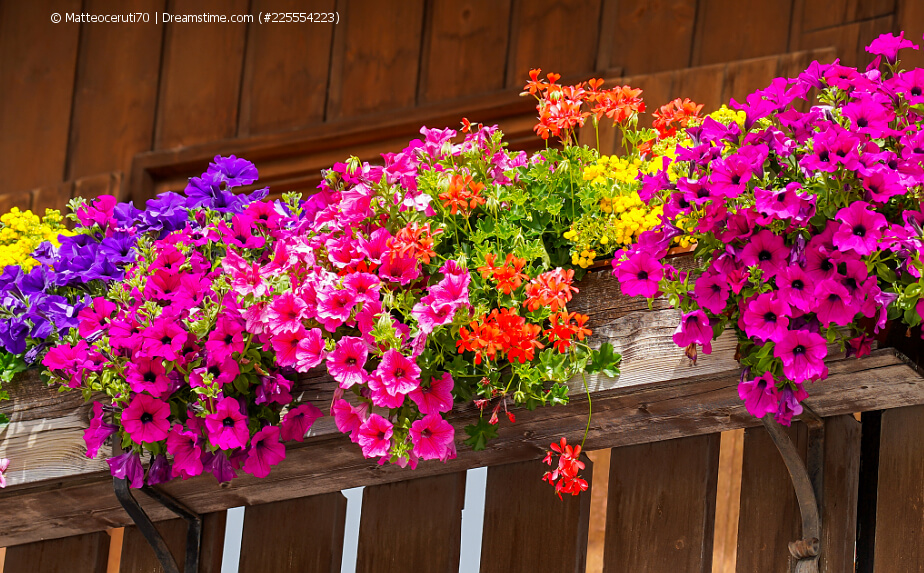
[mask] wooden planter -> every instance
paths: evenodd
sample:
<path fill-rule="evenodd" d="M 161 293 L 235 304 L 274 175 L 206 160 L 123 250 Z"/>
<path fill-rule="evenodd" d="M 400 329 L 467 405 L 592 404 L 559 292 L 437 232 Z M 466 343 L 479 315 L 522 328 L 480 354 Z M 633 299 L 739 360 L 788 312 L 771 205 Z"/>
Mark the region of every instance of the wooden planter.
<path fill-rule="evenodd" d="M 701 355 L 694 367 L 671 339 L 680 315 L 659 300 L 650 311 L 644 299 L 623 296 L 610 272 L 592 272 L 579 284 L 580 292 L 568 309 L 588 314 L 595 341 L 609 340 L 623 357 L 622 373 L 617 379 L 589 375 L 593 414 L 585 449 L 593 450 L 717 432 L 761 424 L 748 414 L 736 393 L 740 370 L 734 358 L 736 342 L 730 331 L 714 342 L 712 355 Z M 8 413 L 12 422 L 0 430 L 0 456 L 13 460 L 7 474 L 9 486 L 0 492 L 0 534 L 7 545 L 68 536 L 130 524 L 112 491 L 112 481 L 105 459 L 87 460 L 82 434 L 88 423 L 88 408 L 78 392 L 55 393 L 44 385 L 35 373 L 26 373 L 9 386 L 12 401 L 0 403 L 0 412 Z M 461 444 L 466 435 L 460 429 L 479 417 L 472 404 L 458 405 L 450 416 L 457 430 L 458 458 L 447 463 L 423 462 L 413 471 L 364 459 L 358 447 L 337 431 L 330 416 L 317 421 L 304 443 L 287 445 L 287 459 L 262 480 L 243 473 L 229 484 L 218 484 L 210 474 L 186 481 L 176 480 L 159 487 L 200 514 L 233 507 L 278 501 L 350 488 L 459 471 L 474 467 L 541 458 L 551 442 L 562 436 L 578 442 L 587 423 L 588 403 L 581 379 L 572 383 L 572 402 L 567 406 L 518 411 L 516 424 L 500 423 L 499 437 L 478 453 Z M 829 356 L 829 379 L 809 386 L 811 397 L 804 403 L 821 418 L 924 403 L 924 387 L 919 369 L 896 349 L 886 347 L 861 360 Z M 294 394 L 327 411 L 335 384 L 324 374 L 307 380 Z M 144 507 L 155 520 L 174 517 L 167 510 L 142 498 Z"/>

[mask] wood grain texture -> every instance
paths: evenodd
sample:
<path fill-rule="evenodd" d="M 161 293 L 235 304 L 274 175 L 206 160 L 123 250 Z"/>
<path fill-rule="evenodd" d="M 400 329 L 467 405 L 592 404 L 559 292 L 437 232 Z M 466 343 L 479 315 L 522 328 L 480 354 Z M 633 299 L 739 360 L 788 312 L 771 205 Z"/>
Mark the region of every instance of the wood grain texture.
<path fill-rule="evenodd" d="M 66 14 L 81 11 L 81 0 L 50 0 L 46 2 L 28 2 L 6 1 L 0 3 L 0 85 L 3 91 L 0 100 L 0 187 L 6 193 L 27 192 L 31 189 L 58 184 L 65 179 L 68 127 L 70 122 L 72 95 L 77 58 L 79 25 L 65 23 L 55 24 L 49 19 L 52 13 Z"/>
<path fill-rule="evenodd" d="M 3 571 L 5 573 L 106 573 L 110 538 L 105 532 L 99 532 L 48 541 L 40 541 L 7 549 Z"/>
<path fill-rule="evenodd" d="M 586 466 L 582 473 L 591 490 L 578 496 L 567 496 L 561 500 L 556 497 L 551 487 L 541 479 L 548 466 L 534 462 L 499 465 L 488 468 L 481 559 L 481 573 L 503 573 L 513 571 L 545 571 L 585 573 L 593 468 L 592 462 L 584 455 L 583 460 Z"/>
<path fill-rule="evenodd" d="M 586 452 L 588 457 L 593 463 L 593 486 L 590 491 L 591 503 L 589 517 L 587 551 L 587 562 L 586 573 L 602 573 L 603 567 L 603 556 L 606 542 L 605 537 L 607 506 L 611 450 L 605 449 Z"/>
<path fill-rule="evenodd" d="M 743 457 L 744 430 L 735 430 L 722 433 L 720 451 L 716 506 L 715 529 L 713 545 L 713 573 L 735 573 L 737 557 L 737 543 Z"/>
<path fill-rule="evenodd" d="M 696 18 L 696 27 L 693 45 L 691 65 L 705 65 L 785 53 L 788 48 L 788 38 L 793 0 L 781 0 L 774 2 L 741 2 L 737 0 L 699 0 Z"/>
<path fill-rule="evenodd" d="M 822 523 L 821 555 L 819 563 L 819 573 L 836 573 L 853 570 L 855 551 L 860 460 L 860 424 L 851 414 L 824 419 L 824 486 L 821 517 Z"/>
<path fill-rule="evenodd" d="M 745 429 L 740 512 L 738 531 L 737 573 L 788 573 L 791 569 L 791 559 L 788 549 L 788 543 L 801 538 L 801 519 L 793 487 L 784 462 L 771 438 L 763 427 Z M 796 423 L 785 430 L 804 459 L 807 444 L 808 432 L 804 424 Z"/>
<path fill-rule="evenodd" d="M 690 57 L 697 6 L 697 0 L 604 0 L 598 69 L 608 69 L 619 65 L 629 75 L 647 74 L 685 68 L 690 65 Z M 657 37 L 657 44 L 652 44 L 653 37 Z"/>
<path fill-rule="evenodd" d="M 518 423 L 499 427 L 499 436 L 482 452 L 473 452 L 461 443 L 465 434 L 457 432 L 458 457 L 446 463 L 423 462 L 413 474 L 397 466 L 380 466 L 373 460 L 365 460 L 350 439 L 328 429 L 287 448 L 287 459 L 275 468 L 269 481 L 242 475 L 226 487 L 219 487 L 210 475 L 163 485 L 164 491 L 201 513 L 336 491 L 346 488 L 461 471 L 469 468 L 541 458 L 549 443 L 563 436 L 579 436 L 584 432 L 588 411 L 586 399 L 577 395 L 569 406 L 517 412 Z M 617 388 L 593 395 L 593 416 L 585 446 L 592 450 L 711 433 L 757 425 L 737 396 L 738 370 L 674 380 L 639 387 Z M 11 466 L 10 487 L 0 492 L 0 513 L 9 517 L 0 523 L 0 538 L 7 545 L 122 526 L 129 522 L 112 493 L 109 472 L 94 472 L 84 464 L 62 479 L 29 482 L 29 474 Z M 830 378 L 810 389 L 812 395 L 806 402 L 818 415 L 829 416 L 924 403 L 924 387 L 919 374 L 892 351 L 885 348 L 861 360 L 832 359 L 829 363 Z M 477 419 L 477 410 L 463 407 L 449 418 L 457 429 Z M 154 519 L 172 518 L 168 512 L 141 500 Z"/>
<path fill-rule="evenodd" d="M 31 208 L 35 214 L 43 217 L 46 209 L 57 209 L 64 213 L 68 202 L 72 198 L 74 186 L 72 181 L 59 184 L 39 188 L 32 191 L 32 199 Z M 19 206 L 21 210 L 24 206 Z"/>
<path fill-rule="evenodd" d="M 719 433 L 613 449 L 611 453 L 604 573 L 628 571 L 709 573 L 712 569 L 712 552 L 720 440 Z"/>
<path fill-rule="evenodd" d="M 146 539 L 135 526 L 124 527 L 118 573 L 163 573 L 163 569 Z M 222 511 L 203 516 L 202 539 L 200 546 L 200 560 L 198 573 L 220 573 L 222 568 L 221 560 L 223 552 L 226 520 L 226 513 Z M 187 523 L 184 519 L 172 519 L 155 524 L 182 571 L 184 563 L 186 546 Z M 139 493 L 138 497 L 145 495 Z"/>
<path fill-rule="evenodd" d="M 69 135 L 67 180 L 71 180 L 111 171 L 129 172 L 133 155 L 151 148 L 158 87 L 163 26 L 139 23 L 135 24 L 83 24 L 74 97 L 73 117 Z M 164 12 L 165 0 L 90 0 L 82 7 L 86 13 L 94 14 L 147 12 L 153 20 L 154 12 Z"/>
<path fill-rule="evenodd" d="M 903 0 L 897 3 L 895 31 L 905 31 L 905 37 L 920 45 L 918 41 L 924 34 L 924 3 L 911 0 Z M 904 50 L 899 53 L 904 69 L 913 69 L 919 67 L 924 67 L 924 54 L 919 50 Z"/>
<path fill-rule="evenodd" d="M 428 20 L 425 26 L 424 48 L 422 53 L 419 98 L 420 103 L 455 99 L 502 90 L 504 86 L 510 19 L 511 0 L 466 0 L 462 2 L 450 0 L 433 0 L 428 6 Z"/>
<path fill-rule="evenodd" d="M 449 572 L 458 571 L 459 561 L 462 511 L 464 503 L 466 473 L 460 472 L 440 476 L 421 478 L 364 488 L 363 495 L 356 568 L 357 573 L 402 573 L 408 571 Z"/>
<path fill-rule="evenodd" d="M 340 573 L 347 500 L 340 492 L 326 494 L 249 507 L 245 512 L 238 572 L 243 573 L 273 573 L 279 571 L 295 571 L 307 573 Z"/>
<path fill-rule="evenodd" d="M 248 23 L 193 23 L 165 23 L 164 49 L 158 101 L 154 149 L 167 149 L 232 137 L 237 133 L 238 107 L 245 41 Z M 248 14 L 248 0 L 169 0 L 167 7 L 172 14 Z"/>
<path fill-rule="evenodd" d="M 241 100 L 241 114 L 238 131 L 239 136 L 291 130 L 322 122 L 324 118 L 330 62 L 331 41 L 335 24 L 280 23 L 249 26 Z M 254 0 L 249 11 L 256 15 L 267 12 L 303 12 L 306 4 L 295 0 Z M 310 4 L 311 11 L 326 13 L 335 11 L 336 0 L 324 0 Z"/>
<path fill-rule="evenodd" d="M 589 76 L 599 69 L 596 64 L 601 0 L 513 0 L 512 21 L 507 68 L 506 87 L 511 88 L 520 88 L 527 82 L 529 69 L 540 68 L 545 72 L 555 72 L 565 77 L 585 74 Z"/>
<path fill-rule="evenodd" d="M 424 0 L 393 1 L 384 4 L 376 0 L 341 0 L 343 7 L 338 3 L 341 19 L 334 31 L 330 89 L 328 99 L 327 120 L 412 107 L 416 102 L 416 98 L 423 27 Z"/>
<path fill-rule="evenodd" d="M 875 559 L 874 572 L 881 573 L 896 571 L 924 571 L 924 545 L 920 542 L 924 534 L 924 481 L 921 477 L 924 472 L 924 407 L 909 407 L 887 411 L 882 414 L 875 541 Z"/>

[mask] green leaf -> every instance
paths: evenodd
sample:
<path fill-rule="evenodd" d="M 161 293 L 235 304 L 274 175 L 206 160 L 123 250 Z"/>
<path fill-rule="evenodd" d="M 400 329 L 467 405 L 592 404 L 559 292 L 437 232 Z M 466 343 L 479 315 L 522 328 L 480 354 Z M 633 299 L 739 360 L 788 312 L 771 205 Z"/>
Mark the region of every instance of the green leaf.
<path fill-rule="evenodd" d="M 495 425 L 488 423 L 488 420 L 482 417 L 477 424 L 466 426 L 465 431 L 470 437 L 463 442 L 469 446 L 475 451 L 479 451 L 484 450 L 489 440 L 497 437 L 497 430 Z"/>
<path fill-rule="evenodd" d="M 609 343 L 603 343 L 599 350 L 592 351 L 590 364 L 587 367 L 587 373 L 593 373 L 600 372 L 607 376 L 615 378 L 620 374 L 619 365 L 621 361 L 621 355 L 615 352 L 613 346 Z"/>

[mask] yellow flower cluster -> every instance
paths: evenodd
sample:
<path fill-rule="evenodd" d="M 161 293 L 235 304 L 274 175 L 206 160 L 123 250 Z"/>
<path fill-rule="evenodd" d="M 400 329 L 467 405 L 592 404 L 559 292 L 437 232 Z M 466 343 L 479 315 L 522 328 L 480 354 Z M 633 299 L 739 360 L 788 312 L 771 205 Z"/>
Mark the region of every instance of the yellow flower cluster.
<path fill-rule="evenodd" d="M 658 206 L 650 208 L 641 200 L 637 192 L 632 191 L 629 195 L 616 197 L 612 199 L 601 199 L 600 208 L 602 213 L 590 213 L 577 220 L 563 236 L 574 243 L 572 250 L 572 264 L 585 268 L 591 265 L 598 253 L 607 254 L 635 242 L 641 233 L 659 225 L 662 213 L 662 207 Z"/>
<path fill-rule="evenodd" d="M 58 238 L 59 234 L 71 235 L 65 227 L 61 213 L 57 210 L 47 209 L 43 218 L 34 214 L 29 210 L 23 212 L 14 206 L 9 212 L 0 216 L 0 268 L 12 265 L 18 265 L 27 271 L 39 263 L 29 255 L 43 242 L 48 241 L 52 242 L 55 246 L 59 246 Z"/>
<path fill-rule="evenodd" d="M 741 110 L 732 110 L 723 104 L 720 109 L 709 114 L 708 117 L 726 125 L 729 125 L 733 122 L 737 123 L 743 129 L 746 118 L 746 113 Z"/>
<path fill-rule="evenodd" d="M 593 164 L 585 166 L 583 173 L 583 177 L 585 181 L 590 181 L 594 184 L 599 185 L 609 185 L 611 181 L 615 181 L 619 183 L 630 184 L 634 182 L 638 176 L 641 165 L 640 160 L 636 158 L 632 160 L 617 156 L 604 156 L 599 157 Z"/>

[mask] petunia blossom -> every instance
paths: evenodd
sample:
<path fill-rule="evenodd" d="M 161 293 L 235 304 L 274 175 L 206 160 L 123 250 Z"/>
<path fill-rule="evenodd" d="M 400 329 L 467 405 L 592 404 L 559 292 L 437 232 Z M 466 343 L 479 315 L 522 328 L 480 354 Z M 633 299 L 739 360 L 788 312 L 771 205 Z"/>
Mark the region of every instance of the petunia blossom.
<path fill-rule="evenodd" d="M 170 427 L 168 420 L 170 409 L 167 403 L 144 393 L 134 395 L 128 407 L 123 410 L 121 418 L 122 426 L 131 439 L 138 443 L 152 443 L 161 441 L 167 438 Z"/>
<path fill-rule="evenodd" d="M 185 429 L 179 424 L 174 424 L 167 438 L 167 452 L 173 456 L 174 461 L 171 472 L 174 477 L 181 477 L 185 479 L 199 475 L 203 472 L 203 465 L 201 460 L 202 450 L 198 444 L 197 435 L 193 432 Z"/>
<path fill-rule="evenodd" d="M 302 441 L 308 431 L 316 420 L 324 415 L 317 407 L 310 403 L 306 403 L 289 410 L 285 415 L 281 423 L 281 436 L 282 440 L 287 441 L 293 440 L 298 441 Z"/>
<path fill-rule="evenodd" d="M 225 397 L 218 405 L 215 412 L 206 416 L 205 424 L 210 442 L 222 450 L 227 450 L 246 446 L 249 436 L 249 432 L 247 424 L 247 416 L 241 413 L 241 406 L 237 399 L 232 397 Z"/>
<path fill-rule="evenodd" d="M 111 475 L 116 478 L 127 480 L 131 488 L 140 488 L 144 486 L 144 470 L 142 466 L 139 454 L 133 451 L 129 451 L 117 456 L 107 459 L 107 462 L 110 467 Z"/>
<path fill-rule="evenodd" d="M 440 378 L 432 377 L 428 387 L 421 386 L 413 390 L 408 394 L 412 401 L 415 403 L 422 414 L 434 414 L 451 411 L 453 404 L 452 390 L 454 386 L 454 382 L 450 373 L 446 372 Z"/>
<path fill-rule="evenodd" d="M 451 424 L 437 414 L 428 414 L 423 419 L 413 422 L 409 431 L 415 454 L 421 459 L 438 459 L 444 462 L 456 456 L 450 447 L 454 440 L 454 429 Z"/>
<path fill-rule="evenodd" d="M 358 434 L 358 442 L 361 447 L 364 457 L 369 458 L 386 455 L 389 451 L 391 446 L 391 438 L 393 434 L 393 424 L 378 414 L 371 414 L 367 420 L 361 424 Z"/>
<path fill-rule="evenodd" d="M 109 437 L 118 430 L 118 426 L 103 421 L 104 411 L 101 403 L 96 400 L 93 404 L 93 414 L 91 417 L 89 428 L 85 430 L 83 436 L 88 449 L 86 454 L 88 458 L 95 458 L 100 448 Z"/>
<path fill-rule="evenodd" d="M 825 339 L 819 334 L 805 330 L 793 330 L 774 346 L 774 356 L 782 361 L 784 374 L 788 379 L 796 381 L 812 380 L 826 377 L 827 369 L 823 361 L 827 354 L 827 345 Z"/>
<path fill-rule="evenodd" d="M 682 315 L 681 320 L 673 336 L 674 343 L 683 348 L 687 347 L 693 344 L 702 344 L 704 354 L 711 354 L 711 343 L 713 335 L 713 331 L 708 318 L 702 310 L 696 310 L 689 313 Z"/>
<path fill-rule="evenodd" d="M 285 459 L 285 447 L 279 442 L 280 432 L 280 427 L 269 425 L 256 432 L 253 436 L 247 458 L 242 469 L 258 478 L 264 478 L 269 475 L 271 466 L 276 465 Z"/>
<path fill-rule="evenodd" d="M 770 340 L 776 342 L 786 335 L 789 323 L 790 308 L 788 304 L 773 294 L 769 293 L 762 293 L 749 302 L 742 316 L 745 333 L 750 337 L 755 337 L 765 341 Z"/>
<path fill-rule="evenodd" d="M 835 215 L 835 219 L 841 223 L 833 237 L 833 244 L 842 250 L 852 250 L 859 255 L 867 255 L 875 250 L 882 235 L 882 230 L 888 223 L 882 214 L 869 210 L 870 204 L 859 201 L 853 203 L 848 207 L 840 209 Z"/>
<path fill-rule="evenodd" d="M 335 348 L 326 358 L 328 371 L 343 389 L 348 389 L 355 384 L 362 382 L 364 370 L 363 368 L 368 355 L 366 344 L 362 339 L 355 337 L 344 337 L 338 341 Z"/>
<path fill-rule="evenodd" d="M 394 349 L 389 349 L 384 354 L 376 371 L 389 393 L 394 396 L 399 393 L 406 394 L 418 388 L 420 384 L 420 370 L 415 361 L 406 357 Z"/>
<path fill-rule="evenodd" d="M 642 296 L 649 298 L 657 297 L 659 282 L 663 276 L 664 266 L 647 252 L 641 252 L 630 256 L 626 261 L 613 260 L 614 273 L 619 280 L 622 292 L 629 296 Z"/>
<path fill-rule="evenodd" d="M 745 405 L 748 412 L 757 418 L 761 418 L 767 414 L 777 412 L 779 395 L 773 377 L 770 372 L 766 372 L 762 375 L 752 380 L 742 380 L 738 386 L 738 393 L 740 398 L 745 401 Z"/>

